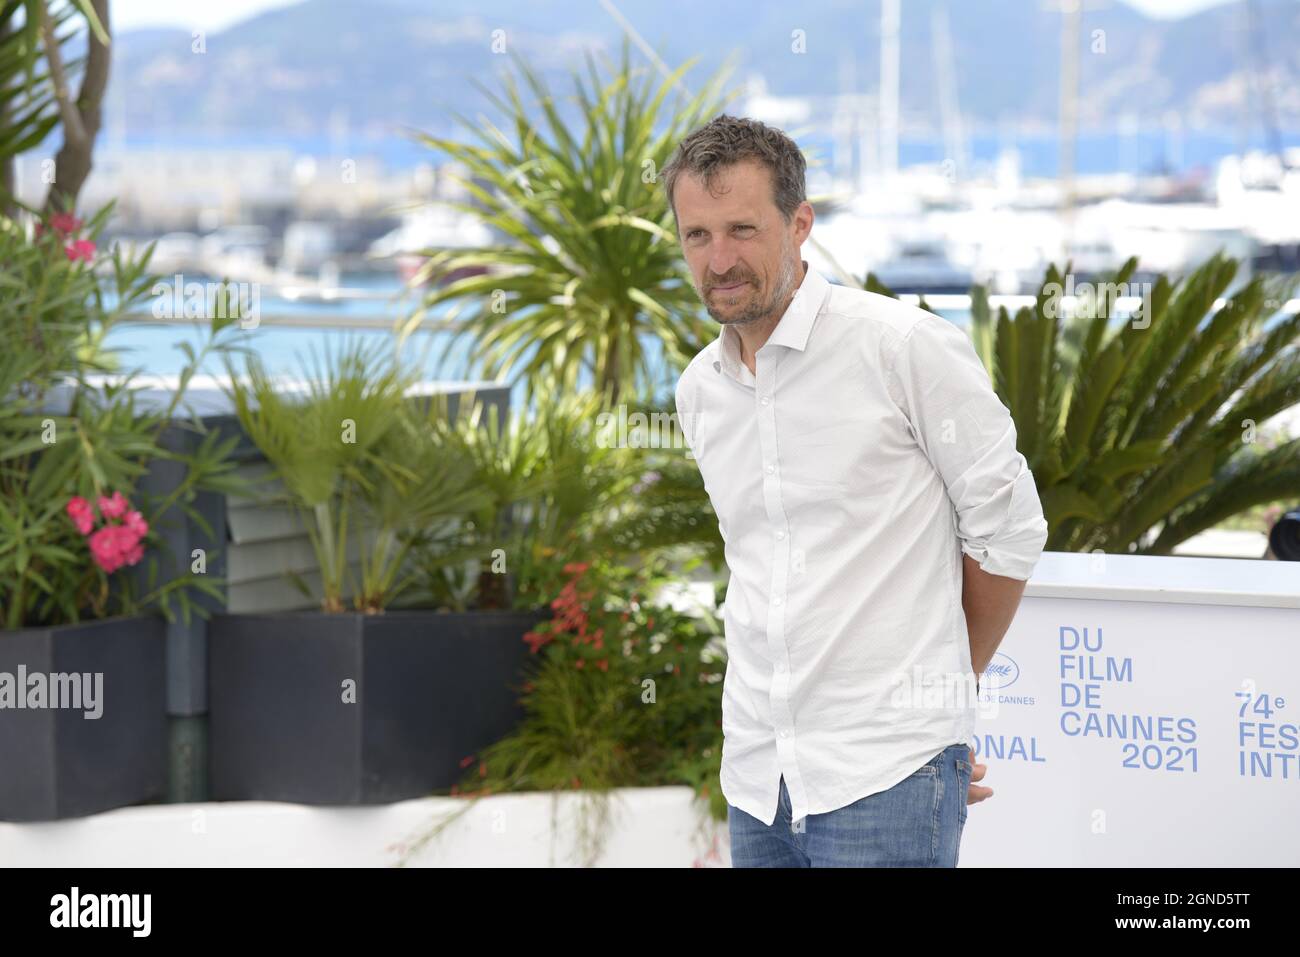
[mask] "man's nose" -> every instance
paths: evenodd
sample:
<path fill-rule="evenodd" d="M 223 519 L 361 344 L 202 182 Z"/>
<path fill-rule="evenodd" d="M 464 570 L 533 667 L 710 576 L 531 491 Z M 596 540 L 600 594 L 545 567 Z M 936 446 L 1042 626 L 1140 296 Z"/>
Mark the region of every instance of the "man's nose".
<path fill-rule="evenodd" d="M 724 277 L 733 270 L 738 260 L 737 253 L 729 240 L 723 239 L 713 245 L 710 251 L 709 268 L 714 278 Z"/>

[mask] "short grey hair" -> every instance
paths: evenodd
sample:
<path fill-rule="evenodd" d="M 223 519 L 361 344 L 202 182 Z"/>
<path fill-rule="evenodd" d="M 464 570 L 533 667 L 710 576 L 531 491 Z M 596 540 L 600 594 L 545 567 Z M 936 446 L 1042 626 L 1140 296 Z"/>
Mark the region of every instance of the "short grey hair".
<path fill-rule="evenodd" d="M 674 189 L 677 180 L 683 172 L 699 177 L 706 189 L 711 189 L 714 178 L 719 171 L 743 160 L 755 159 L 768 168 L 771 174 L 774 202 L 787 224 L 791 222 L 796 210 L 806 199 L 806 161 L 798 146 L 784 132 L 755 120 L 722 114 L 684 138 L 661 174 L 669 202 L 676 220 Z"/>

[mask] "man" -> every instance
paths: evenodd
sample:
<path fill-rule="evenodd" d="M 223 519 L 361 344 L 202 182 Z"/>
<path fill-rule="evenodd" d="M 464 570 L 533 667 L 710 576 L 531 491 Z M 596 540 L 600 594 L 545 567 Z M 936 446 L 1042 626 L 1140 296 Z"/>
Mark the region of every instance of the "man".
<path fill-rule="evenodd" d="M 886 297 L 830 283 L 799 257 L 815 216 L 805 197 L 805 161 L 786 135 L 757 122 L 723 115 L 685 138 L 662 175 L 695 287 L 721 333 L 691 361 L 675 388 L 678 416 L 718 518 L 730 576 L 724 616 L 728 663 L 724 684 L 721 786 L 727 800 L 733 866 L 956 866 L 967 804 L 990 796 L 973 751 L 977 680 L 999 646 L 1046 540 L 1046 526 L 1033 477 L 1017 448 L 1015 427 L 965 333 L 946 320 Z"/>

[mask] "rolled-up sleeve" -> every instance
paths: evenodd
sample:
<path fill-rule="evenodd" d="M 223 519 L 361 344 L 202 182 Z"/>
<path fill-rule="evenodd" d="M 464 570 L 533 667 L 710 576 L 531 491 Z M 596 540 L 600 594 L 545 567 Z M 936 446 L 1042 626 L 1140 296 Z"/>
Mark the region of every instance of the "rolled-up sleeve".
<path fill-rule="evenodd" d="M 984 572 L 1028 581 L 1046 544 L 1048 528 L 1032 473 L 1016 445 L 1017 433 L 1009 411 L 999 398 L 967 334 L 947 320 L 928 313 L 907 330 L 892 353 L 888 382 L 895 401 L 910 423 L 913 435 L 941 477 L 955 509 L 957 532 L 963 552 L 978 561 Z"/>

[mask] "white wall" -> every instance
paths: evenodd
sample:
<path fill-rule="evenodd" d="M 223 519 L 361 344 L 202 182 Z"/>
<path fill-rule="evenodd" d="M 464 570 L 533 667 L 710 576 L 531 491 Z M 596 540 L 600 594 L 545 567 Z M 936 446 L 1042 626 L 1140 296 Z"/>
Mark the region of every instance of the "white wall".
<path fill-rule="evenodd" d="M 120 809 L 85 818 L 34 824 L 0 823 L 0 866 L 161 866 L 339 866 L 396 867 L 410 851 L 406 866 L 517 867 L 569 866 L 588 862 L 577 847 L 574 820 L 585 798 L 580 791 L 492 796 L 475 801 L 453 798 L 426 798 L 367 808 L 325 808 L 267 802 L 231 802 L 159 805 Z M 591 861 L 592 866 L 677 867 L 729 865 L 724 826 L 719 834 L 687 787 L 622 789 L 612 793 L 607 842 Z M 415 847 L 438 821 L 461 814 L 440 836 Z M 554 814 L 560 826 L 554 832 L 550 825 Z"/>

